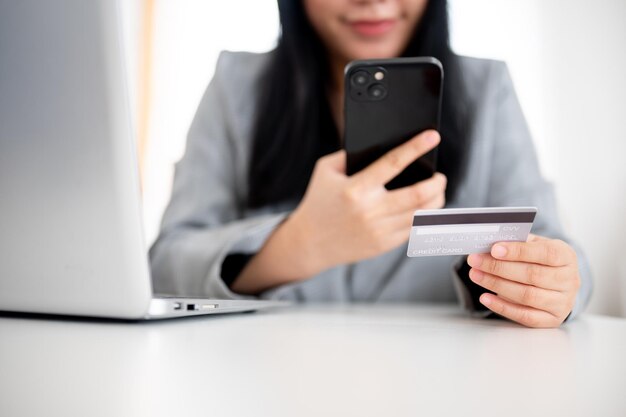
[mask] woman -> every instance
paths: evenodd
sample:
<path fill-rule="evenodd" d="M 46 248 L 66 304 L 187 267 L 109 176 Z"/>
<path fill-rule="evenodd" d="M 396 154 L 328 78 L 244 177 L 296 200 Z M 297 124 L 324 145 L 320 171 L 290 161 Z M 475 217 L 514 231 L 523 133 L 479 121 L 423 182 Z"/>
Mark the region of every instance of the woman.
<path fill-rule="evenodd" d="M 541 177 L 531 139 L 505 65 L 498 62 L 454 56 L 449 47 L 446 1 L 440 0 L 279 0 L 282 33 L 277 48 L 268 54 L 223 53 L 190 130 L 186 154 L 177 165 L 172 199 L 164 216 L 161 234 L 150 252 L 157 292 L 220 298 L 255 297 L 304 301 L 451 302 L 457 299 L 469 310 L 493 312 L 530 327 L 556 327 L 585 308 L 591 289 L 591 278 L 582 254 L 566 242 L 558 222 L 552 189 Z M 443 64 L 446 75 L 441 132 L 425 131 L 351 177 L 345 175 L 345 153 L 341 150 L 343 69 L 350 60 L 399 56 L 436 56 Z M 490 254 L 463 257 L 407 258 L 405 251 L 414 210 L 445 207 L 537 206 L 539 210 L 530 240 L 524 243 L 495 244 Z M 383 186 L 413 160 L 439 145 L 438 174 L 404 189 L 388 191 Z"/>

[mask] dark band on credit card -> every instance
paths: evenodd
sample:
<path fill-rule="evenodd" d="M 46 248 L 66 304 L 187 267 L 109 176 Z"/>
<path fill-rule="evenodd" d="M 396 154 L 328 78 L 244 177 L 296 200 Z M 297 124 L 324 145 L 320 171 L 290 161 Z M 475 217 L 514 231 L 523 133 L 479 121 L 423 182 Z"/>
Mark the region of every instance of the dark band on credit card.
<path fill-rule="evenodd" d="M 505 213 L 471 213 L 449 214 L 425 215 L 420 215 L 414 216 L 413 222 L 413 226 L 437 225 L 450 224 L 468 224 L 491 223 L 532 223 L 537 212 L 507 212 Z"/>

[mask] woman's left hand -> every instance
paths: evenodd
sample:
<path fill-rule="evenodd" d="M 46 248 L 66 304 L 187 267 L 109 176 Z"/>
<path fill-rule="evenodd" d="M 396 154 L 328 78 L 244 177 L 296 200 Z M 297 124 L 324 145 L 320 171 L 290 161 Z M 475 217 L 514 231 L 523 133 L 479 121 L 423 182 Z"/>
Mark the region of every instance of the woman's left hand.
<path fill-rule="evenodd" d="M 572 310 L 580 284 L 580 280 L 576 253 L 571 246 L 560 240 L 549 239 L 530 234 L 528 242 L 501 242 L 494 244 L 490 254 L 473 254 L 468 257 L 468 264 L 472 267 L 469 274 L 471 280 L 477 284 L 498 294 L 483 293 L 480 297 L 480 302 L 492 311 L 513 321 L 529 327 L 558 327 Z"/>

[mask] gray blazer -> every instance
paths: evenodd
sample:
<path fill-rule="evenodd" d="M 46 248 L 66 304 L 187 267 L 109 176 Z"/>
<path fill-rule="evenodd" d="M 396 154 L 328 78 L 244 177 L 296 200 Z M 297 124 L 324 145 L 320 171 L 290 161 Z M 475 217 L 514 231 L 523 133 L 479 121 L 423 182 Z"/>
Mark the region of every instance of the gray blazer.
<path fill-rule="evenodd" d="M 270 54 L 223 52 L 219 58 L 215 74 L 202 99 L 188 135 L 186 153 L 176 166 L 172 198 L 163 217 L 161 232 L 150 253 L 155 292 L 165 294 L 232 299 L 252 297 L 233 293 L 221 278 L 221 267 L 226 256 L 235 253 L 254 254 L 286 216 L 295 208 L 293 204 L 280 204 L 254 210 L 245 207 L 248 162 L 250 157 L 258 80 Z M 467 169 L 454 202 L 446 207 L 537 206 L 538 213 L 533 229 L 533 233 L 566 240 L 560 226 L 552 187 L 541 176 L 531 137 L 505 63 L 495 61 L 462 57 L 461 64 L 470 99 L 472 119 Z M 258 295 L 264 299 L 284 299 L 305 302 L 459 302 L 468 310 L 474 309 L 468 281 L 457 276 L 456 268 L 466 257 L 407 258 L 404 246 L 383 255 L 353 264 L 337 266 L 305 281 L 275 288 Z M 578 248 L 582 285 L 571 318 L 582 310 L 588 301 L 592 285 L 590 272 L 583 253 Z"/>

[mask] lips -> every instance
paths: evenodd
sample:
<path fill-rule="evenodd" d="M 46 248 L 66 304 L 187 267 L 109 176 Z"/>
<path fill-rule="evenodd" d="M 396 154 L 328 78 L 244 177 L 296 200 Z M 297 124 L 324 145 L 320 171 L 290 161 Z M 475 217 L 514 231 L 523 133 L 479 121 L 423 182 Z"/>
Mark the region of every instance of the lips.
<path fill-rule="evenodd" d="M 396 23 L 396 19 L 383 19 L 379 20 L 361 20 L 349 22 L 348 23 L 352 30 L 358 34 L 365 37 L 376 37 L 384 35 L 392 30 Z"/>

